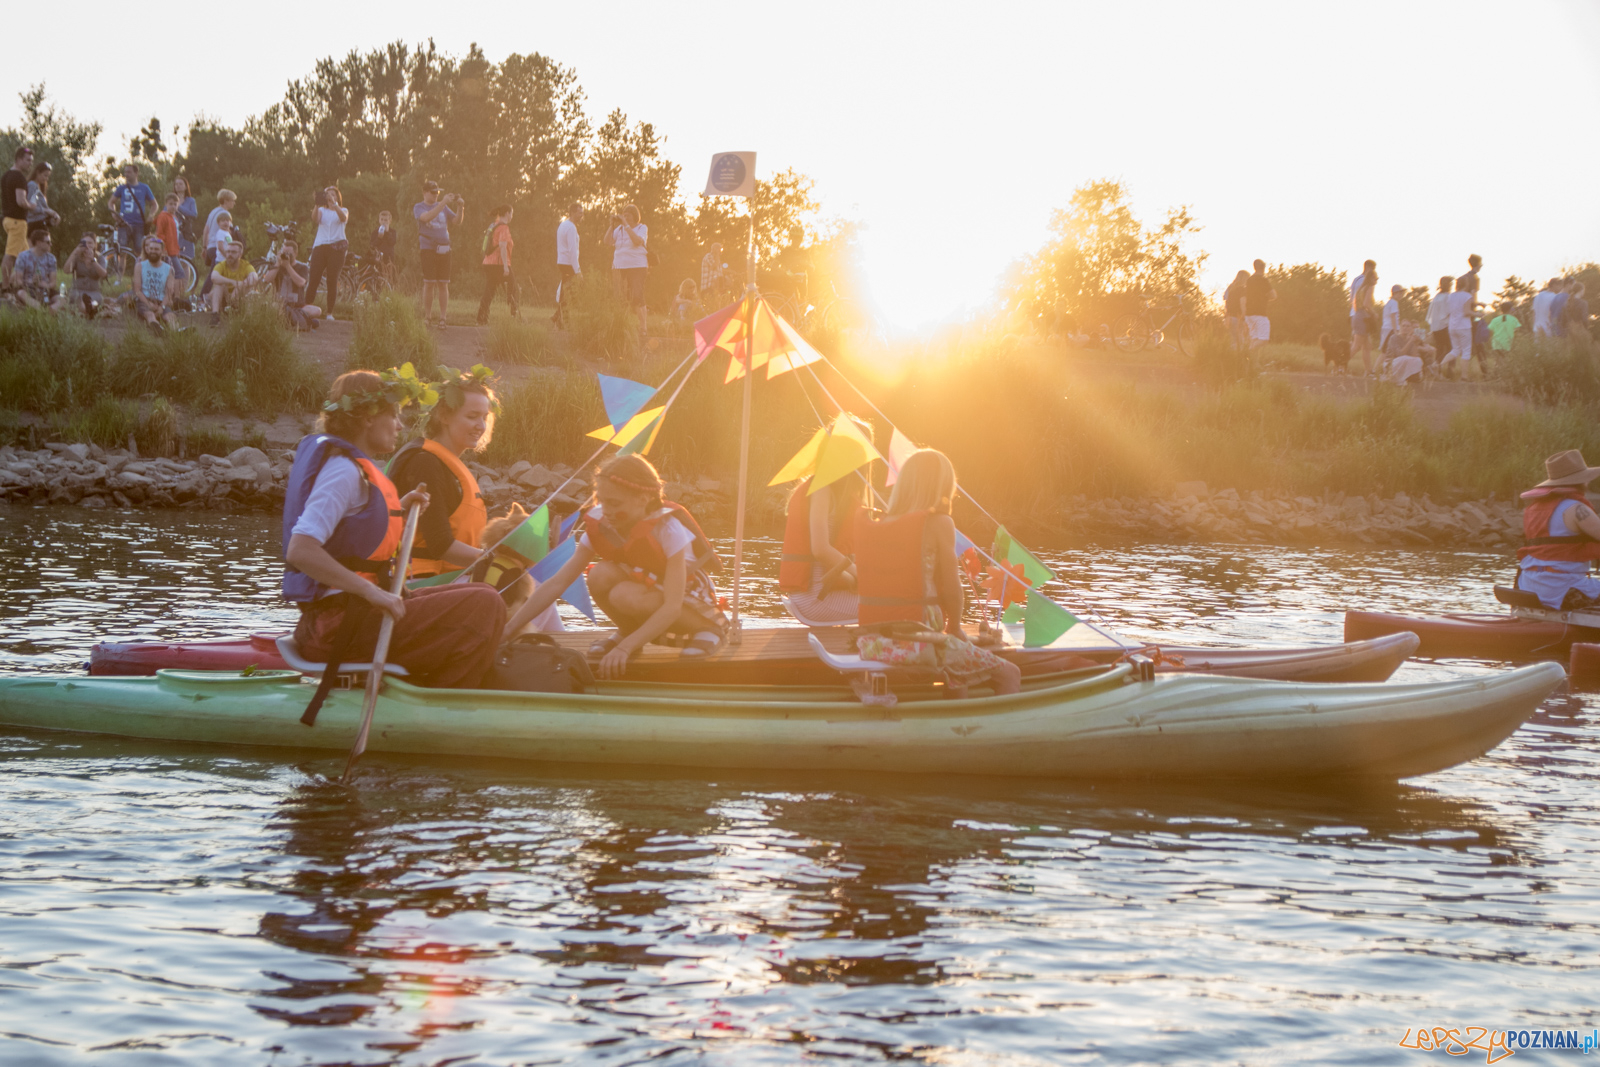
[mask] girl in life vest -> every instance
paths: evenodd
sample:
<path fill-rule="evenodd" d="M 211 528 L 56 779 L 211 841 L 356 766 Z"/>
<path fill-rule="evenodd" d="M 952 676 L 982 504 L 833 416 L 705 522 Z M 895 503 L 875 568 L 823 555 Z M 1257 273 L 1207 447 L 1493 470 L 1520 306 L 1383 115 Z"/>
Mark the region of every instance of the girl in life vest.
<path fill-rule="evenodd" d="M 1557 610 L 1592 608 L 1600 598 L 1600 581 L 1589 576 L 1590 563 L 1600 559 L 1600 518 L 1588 504 L 1585 487 L 1600 474 L 1600 468 L 1589 468 L 1578 450 L 1569 450 L 1546 459 L 1547 479 L 1523 495 L 1525 544 L 1518 550 L 1519 562 L 1517 588 L 1534 593 L 1546 607 Z"/>
<path fill-rule="evenodd" d="M 861 657 L 909 667 L 938 670 L 950 681 L 963 686 L 987 679 L 997 694 L 1016 693 L 1020 688 L 1020 668 L 967 641 L 960 626 L 965 599 L 955 551 L 955 528 L 951 514 L 957 479 L 951 461 L 937 450 L 923 449 L 912 454 L 901 467 L 885 516 L 878 519 L 864 512 L 857 517 L 855 539 L 861 626 L 900 622 L 918 623 L 945 636 L 940 642 L 907 639 L 884 633 L 862 633 L 856 641 Z"/>
<path fill-rule="evenodd" d="M 371 371 L 352 371 L 334 380 L 317 431 L 299 442 L 286 493 L 284 523 L 284 597 L 299 605 L 302 613 L 294 638 L 307 659 L 333 664 L 370 660 L 385 612 L 395 619 L 388 660 L 406 668 L 414 682 L 428 686 L 478 688 L 489 674 L 507 613 L 492 585 L 466 584 L 428 588 L 399 598 L 389 592 L 389 562 L 399 545 L 405 515 L 412 503 L 429 504 L 427 489 L 421 484 L 402 497 L 371 457 L 392 452 L 399 434 L 400 416 L 388 383 Z"/>
<path fill-rule="evenodd" d="M 805 622 L 821 624 L 855 623 L 858 611 L 856 566 L 853 557 L 856 516 L 871 500 L 870 464 L 811 494 L 811 478 L 801 479 L 789 497 L 778 583 L 794 613 Z"/>
<path fill-rule="evenodd" d="M 599 657 L 598 674 L 606 679 L 622 677 L 629 659 L 647 643 L 667 636 L 682 647 L 682 657 L 705 657 L 722 645 L 728 627 L 708 571 L 720 570 L 720 563 L 694 518 L 681 506 L 663 499 L 663 484 L 654 467 L 640 455 L 616 456 L 596 470 L 591 501 L 583 515 L 583 533 L 572 558 L 512 615 L 508 625 L 513 633 L 547 607 L 587 569 L 589 594 L 617 626 L 617 631 L 590 648 L 590 657 Z"/>
<path fill-rule="evenodd" d="M 402 447 L 388 464 L 388 473 L 402 494 L 422 484 L 428 485 L 432 505 L 419 519 L 411 571 L 418 577 L 432 576 L 474 565 L 480 559 L 488 517 L 480 486 L 462 458 L 469 453 L 481 453 L 490 442 L 499 408 L 498 398 L 488 382 L 491 371 L 481 365 L 439 386 L 440 398 L 430 412 L 421 436 Z M 537 630 L 553 632 L 565 629 L 554 606 L 533 621 Z M 520 575 L 506 575 L 504 581 L 490 579 L 499 589 L 520 579 Z"/>

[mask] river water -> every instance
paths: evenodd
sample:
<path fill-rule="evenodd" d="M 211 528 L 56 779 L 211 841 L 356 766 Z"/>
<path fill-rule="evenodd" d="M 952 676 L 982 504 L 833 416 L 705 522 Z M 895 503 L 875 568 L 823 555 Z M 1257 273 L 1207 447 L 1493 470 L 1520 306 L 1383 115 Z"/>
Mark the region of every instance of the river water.
<path fill-rule="evenodd" d="M 1414 1063 L 1446 1056 L 1399 1047 L 1416 1027 L 1584 1030 L 1597 1025 L 1600 878 L 1596 701 L 1559 692 L 1506 744 L 1472 764 L 1388 788 L 1107 785 L 846 775 L 612 771 L 368 755 L 358 793 L 325 784 L 338 758 L 0 729 L 0 1064 L 739 1064 L 896 1061 L 944 1065 L 1098 1063 Z M 77 670 L 95 639 L 235 634 L 291 621 L 276 603 L 275 523 L 263 517 L 9 508 L 0 524 L 0 671 Z M 1344 607 L 1492 611 L 1489 584 L 1506 573 L 1504 558 L 1485 554 L 1138 545 L 1055 554 L 1064 598 L 1132 634 L 1280 645 L 1338 641 Z M 1500 668 L 1494 665 L 1415 663 L 1398 677 L 1432 680 Z M 761 587 L 756 610 L 773 614 L 770 586 Z M 1520 1051 L 1531 1062 L 1576 1054 Z"/>

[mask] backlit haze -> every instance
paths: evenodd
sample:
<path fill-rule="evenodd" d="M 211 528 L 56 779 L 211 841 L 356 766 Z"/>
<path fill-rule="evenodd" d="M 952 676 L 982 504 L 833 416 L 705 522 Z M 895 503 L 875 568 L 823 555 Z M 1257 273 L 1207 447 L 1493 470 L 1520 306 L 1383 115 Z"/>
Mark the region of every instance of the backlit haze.
<path fill-rule="evenodd" d="M 1196 244 L 1211 253 L 1202 281 L 1214 291 L 1257 255 L 1273 263 L 1315 261 L 1355 274 L 1366 257 L 1377 259 L 1382 282 L 1420 285 L 1463 270 L 1468 252 L 1482 253 L 1490 292 L 1508 272 L 1542 280 L 1565 264 L 1600 259 L 1600 146 L 1591 129 L 1600 90 L 1600 5 L 1593 2 L 1404 4 L 961 4 L 559 5 L 460 0 L 445 5 L 398 2 L 275 8 L 200 5 L 169 26 L 138 19 L 126 4 L 73 4 L 72 47 L 12 48 L 0 70 L 0 126 L 17 121 L 16 94 L 43 79 L 59 107 L 107 126 L 99 151 L 118 152 L 151 114 L 185 127 L 198 111 L 234 124 L 280 100 L 286 81 L 309 74 L 318 58 L 428 37 L 458 57 L 476 40 L 493 61 L 511 52 L 541 52 L 576 70 L 596 120 L 615 106 L 663 133 L 692 207 L 713 151 L 756 150 L 760 177 L 791 166 L 813 178 L 825 213 L 862 222 L 863 261 L 874 299 L 889 324 L 907 331 L 962 317 L 990 302 L 1006 266 L 1044 243 L 1049 216 L 1081 182 L 1107 176 L 1127 182 L 1139 217 L 1155 222 L 1169 205 L 1188 204 L 1204 228 Z M 106 62 L 138 53 L 142 63 Z"/>

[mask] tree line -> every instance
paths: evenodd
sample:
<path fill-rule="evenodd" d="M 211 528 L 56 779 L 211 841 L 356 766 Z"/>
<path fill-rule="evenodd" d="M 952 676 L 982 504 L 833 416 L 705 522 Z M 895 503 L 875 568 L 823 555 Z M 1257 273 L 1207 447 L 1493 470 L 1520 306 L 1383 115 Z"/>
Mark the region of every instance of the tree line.
<path fill-rule="evenodd" d="M 477 250 L 494 205 L 515 206 L 516 265 L 523 286 L 548 295 L 556 288 L 554 232 L 569 203 L 582 203 L 588 212 L 580 226 L 584 268 L 609 272 L 611 250 L 601 244 L 610 213 L 631 202 L 641 208 L 659 264 L 652 272 L 648 302 L 663 309 L 683 278 L 699 279 L 700 256 L 713 241 L 723 241 L 730 266 L 742 266 L 748 223 L 744 210 L 701 196 L 692 208 L 680 193 L 680 167 L 662 155 L 662 136 L 655 126 L 616 109 L 597 122 L 590 117 L 576 71 L 540 54 L 514 54 L 495 64 L 475 44 L 461 57 L 397 41 L 371 51 L 321 59 L 309 74 L 288 84 L 283 98 L 237 127 L 199 116 L 179 138 L 155 116 L 129 142 L 126 156 L 96 157 L 103 126 L 65 114 L 51 103 L 42 84 L 22 94 L 22 122 L 0 132 L 0 149 L 27 142 L 54 168 L 49 196 L 68 238 L 108 220 L 104 202 L 129 157 L 152 187 L 164 191 L 179 172 L 188 177 L 204 216 L 221 187 L 239 194 L 236 216 L 252 253 L 267 246 L 263 224 L 310 220 L 315 190 L 336 183 L 351 213 L 351 250 L 362 252 L 381 209 L 394 210 L 402 255 L 416 247 L 412 205 L 421 201 L 423 181 L 432 180 L 467 200 L 467 216 L 451 239 L 468 254 Z M 754 207 L 759 261 L 838 271 L 844 284 L 854 235 L 849 225 L 822 218 L 810 178 L 790 169 L 758 183 Z"/>

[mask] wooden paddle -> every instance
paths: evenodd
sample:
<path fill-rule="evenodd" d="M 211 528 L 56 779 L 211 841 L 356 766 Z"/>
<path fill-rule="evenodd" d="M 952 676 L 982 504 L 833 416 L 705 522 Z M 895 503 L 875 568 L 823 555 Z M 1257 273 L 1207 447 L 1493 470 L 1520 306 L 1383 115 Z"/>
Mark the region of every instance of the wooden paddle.
<path fill-rule="evenodd" d="M 348 783 L 355 766 L 366 747 L 384 672 L 384 666 L 396 618 L 385 610 L 376 642 L 366 683 L 363 714 L 359 730 L 347 760 L 341 781 Z M 421 506 L 420 502 L 412 505 L 408 512 L 398 553 L 395 559 L 391 589 L 392 595 L 401 596 L 404 592 L 407 572 Z M 425 484 L 417 487 L 425 490 Z"/>

